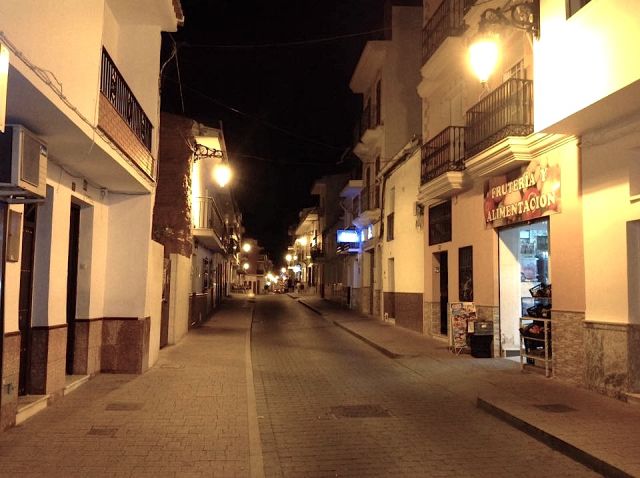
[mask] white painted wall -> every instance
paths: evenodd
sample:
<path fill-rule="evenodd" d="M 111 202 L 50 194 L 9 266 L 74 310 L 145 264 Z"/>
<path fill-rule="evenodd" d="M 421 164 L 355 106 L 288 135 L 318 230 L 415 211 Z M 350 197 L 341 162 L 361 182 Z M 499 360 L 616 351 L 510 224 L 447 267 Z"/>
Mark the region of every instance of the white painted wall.
<path fill-rule="evenodd" d="M 98 86 L 101 56 L 101 42 L 103 18 L 103 0 L 67 0 L 63 3 L 37 0 L 3 0 L 0 4 L 0 29 L 32 63 L 43 69 L 51 71 L 62 84 L 65 96 L 88 118 L 94 118 L 97 105 Z"/>
<path fill-rule="evenodd" d="M 20 249 L 20 256 L 18 262 L 5 262 L 4 299 L 5 299 L 4 308 L 4 333 L 14 332 L 19 330 L 18 315 L 19 299 L 21 256 L 21 247 Z M 9 205 L 7 209 L 7 216 L 10 211 L 15 211 L 23 214 L 24 210 L 24 205 Z M 22 237 L 22 222 L 19 229 L 19 240 L 21 245 Z M 3 243 L 6 246 L 6 234 Z M 24 221 L 24 216 L 21 217 Z"/>
<path fill-rule="evenodd" d="M 391 174 L 386 182 L 384 219 L 386 228 L 386 218 L 390 212 L 391 194 L 395 190 L 394 221 L 394 240 L 386 241 L 386 229 L 382 240 L 383 291 L 389 291 L 390 278 L 388 269 L 389 259 L 394 258 L 395 278 L 394 282 L 395 292 L 416 293 L 422 293 L 424 285 L 423 275 L 424 259 L 423 229 L 416 227 L 415 205 L 420 181 L 421 155 L 418 149 L 411 157 L 395 170 Z"/>
<path fill-rule="evenodd" d="M 153 195 L 143 195 L 139 196 L 111 194 L 108 197 L 109 208 L 106 282 L 104 315 L 108 317 L 145 317 L 149 315 L 149 309 L 146 300 L 148 265 L 150 251 L 151 223 L 153 200 Z"/>
<path fill-rule="evenodd" d="M 47 197 L 44 205 L 39 207 L 36 231 L 36 235 L 32 324 L 34 326 L 58 325 L 66 323 L 67 282 L 70 211 L 70 205 L 71 197 L 70 190 L 64 187 L 53 187 L 47 186 Z"/>
<path fill-rule="evenodd" d="M 419 135 L 421 131 L 421 102 L 416 92 L 420 79 L 422 20 L 420 8 L 394 6 L 392 13 L 392 41 L 386 57 L 382 72 L 382 119 L 385 131 L 382 152 L 383 161 L 393 157 L 415 135 Z"/>
<path fill-rule="evenodd" d="M 631 315 L 629 297 L 637 288 L 637 284 L 631 284 L 634 288 L 630 290 L 628 279 L 628 259 L 633 265 L 633 259 L 638 253 L 632 240 L 628 245 L 627 233 L 628 223 L 640 219 L 640 203 L 631 195 L 632 187 L 639 179 L 635 165 L 638 161 L 637 152 L 640 145 L 640 139 L 633 131 L 640 123 L 640 118 L 620 124 L 606 136 L 598 134 L 584 136 L 582 143 L 582 178 L 585 276 L 586 320 L 619 323 L 640 322 L 637 316 Z M 554 275 L 558 272 L 554 266 Z"/>
<path fill-rule="evenodd" d="M 148 272 L 149 276 L 147 294 L 147 303 L 149 304 L 150 318 L 150 330 L 148 356 L 148 366 L 152 367 L 158 360 L 160 345 L 161 323 L 162 295 L 163 262 L 164 258 L 164 246 L 158 242 L 151 241 L 151 250 L 149 256 Z"/>
<path fill-rule="evenodd" d="M 168 343 L 173 344 L 178 343 L 186 334 L 188 330 L 189 320 L 189 298 L 191 290 L 191 281 L 192 267 L 190 258 L 177 254 L 170 254 L 171 266 L 171 289 L 170 296 L 171 300 L 169 312 L 169 326 Z"/>
<path fill-rule="evenodd" d="M 535 62 L 534 95 L 536 99 L 535 118 L 536 130 L 541 130 L 638 80 L 640 76 L 640 62 L 635 60 L 633 45 L 640 44 L 640 2 L 625 0 L 592 1 L 566 20 L 565 0 L 540 0 L 541 24 L 541 38 L 534 43 Z"/>

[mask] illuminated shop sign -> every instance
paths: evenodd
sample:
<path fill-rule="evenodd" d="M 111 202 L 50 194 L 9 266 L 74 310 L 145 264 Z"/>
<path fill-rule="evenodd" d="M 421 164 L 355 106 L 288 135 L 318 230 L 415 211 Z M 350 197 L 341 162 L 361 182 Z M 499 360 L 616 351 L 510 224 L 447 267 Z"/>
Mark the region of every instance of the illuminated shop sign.
<path fill-rule="evenodd" d="M 337 230 L 337 243 L 359 243 L 359 235 L 357 230 Z"/>
<path fill-rule="evenodd" d="M 359 252 L 360 237 L 361 237 L 360 233 L 356 230 L 337 230 L 337 253 L 339 254 L 354 253 Z"/>
<path fill-rule="evenodd" d="M 492 178 L 485 183 L 484 194 L 484 214 L 487 227 L 497 227 L 530 220 L 560 212 L 561 194 L 560 167 L 556 160 L 543 159 L 531 161 L 526 167 L 520 168 L 510 173 Z"/>

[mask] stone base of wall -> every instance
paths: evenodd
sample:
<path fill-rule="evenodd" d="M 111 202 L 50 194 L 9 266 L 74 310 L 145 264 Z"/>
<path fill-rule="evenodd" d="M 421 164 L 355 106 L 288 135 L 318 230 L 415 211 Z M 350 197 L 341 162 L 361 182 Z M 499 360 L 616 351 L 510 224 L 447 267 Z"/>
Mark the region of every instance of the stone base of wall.
<path fill-rule="evenodd" d="M 394 315 L 389 314 L 389 318 L 395 318 L 396 325 L 405 328 L 418 332 L 423 333 L 424 331 L 423 327 L 422 306 L 423 297 L 421 293 L 384 292 L 384 309 L 386 314 L 390 310 L 394 312 Z"/>
<path fill-rule="evenodd" d="M 1 375 L 1 379 L 2 386 L 0 390 L 0 430 L 4 430 L 14 425 L 17 411 L 17 406 L 19 379 L 20 341 L 20 332 L 5 334 L 3 340 L 3 355 Z"/>
<path fill-rule="evenodd" d="M 423 327 L 424 333 L 430 336 L 439 338 L 444 337 L 440 333 L 440 302 L 429 302 L 425 301 L 423 304 L 423 320 L 424 324 Z"/>
<path fill-rule="evenodd" d="M 359 311 L 364 314 L 372 314 L 371 305 L 370 307 L 371 301 L 372 287 L 366 286 L 361 288 L 361 309 Z"/>
<path fill-rule="evenodd" d="M 39 395 L 46 394 L 54 396 L 62 394 L 65 386 L 67 341 L 67 324 L 62 324 L 57 326 L 32 327 L 31 332 L 31 350 L 28 389 L 26 393 Z"/>
<path fill-rule="evenodd" d="M 584 380 L 587 387 L 608 395 L 620 398 L 624 397 L 625 392 L 638 392 L 640 388 L 640 324 L 609 324 L 589 322 L 584 322 Z"/>
<path fill-rule="evenodd" d="M 149 365 L 148 355 L 150 328 L 150 317 L 141 319 L 113 318 L 104 318 L 102 332 L 102 344 L 101 363 L 103 372 L 122 373 L 141 373 L 147 370 Z"/>
<path fill-rule="evenodd" d="M 375 288 L 374 293 L 373 308 L 372 315 L 373 315 L 377 317 L 381 317 L 381 302 L 382 294 L 381 290 Z"/>
<path fill-rule="evenodd" d="M 73 370 L 74 374 L 85 375 L 93 375 L 100 372 L 101 367 L 102 329 L 102 318 L 95 320 L 76 320 L 75 327 L 75 345 Z"/>
<path fill-rule="evenodd" d="M 351 291 L 351 302 L 349 306 L 351 310 L 361 311 L 362 305 L 362 290 L 359 288 L 352 288 Z"/>
<path fill-rule="evenodd" d="M 585 371 L 585 360 L 584 323 L 585 314 L 582 312 L 570 312 L 553 310 L 551 328 L 552 362 L 553 376 L 564 381 L 578 385 L 582 385 Z"/>

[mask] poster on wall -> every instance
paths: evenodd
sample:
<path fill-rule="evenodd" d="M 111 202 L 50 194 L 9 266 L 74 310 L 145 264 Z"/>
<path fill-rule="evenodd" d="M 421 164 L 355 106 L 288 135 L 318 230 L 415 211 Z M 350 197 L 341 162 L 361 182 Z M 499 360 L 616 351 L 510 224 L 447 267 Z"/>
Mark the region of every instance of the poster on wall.
<path fill-rule="evenodd" d="M 451 342 L 451 348 L 454 353 L 461 353 L 467 346 L 467 334 L 469 327 L 473 327 L 476 318 L 477 320 L 475 306 L 472 302 L 458 302 L 450 304 Z"/>
<path fill-rule="evenodd" d="M 561 208 L 561 195 L 560 166 L 555 158 L 543 157 L 532 161 L 527 165 L 503 175 L 491 178 L 485 183 L 484 192 L 484 213 L 486 227 L 498 227 L 530 220 L 560 212 Z"/>

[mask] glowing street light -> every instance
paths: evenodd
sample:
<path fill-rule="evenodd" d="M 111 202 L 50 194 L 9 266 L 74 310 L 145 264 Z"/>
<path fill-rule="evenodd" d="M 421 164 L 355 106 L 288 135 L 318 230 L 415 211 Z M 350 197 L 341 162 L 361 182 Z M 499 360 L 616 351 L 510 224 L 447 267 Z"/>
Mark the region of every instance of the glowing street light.
<path fill-rule="evenodd" d="M 213 171 L 213 177 L 216 182 L 219 186 L 224 188 L 230 181 L 232 176 L 231 170 L 228 164 L 224 163 L 219 163 L 214 166 Z"/>
<path fill-rule="evenodd" d="M 305 247 L 307 244 L 307 238 L 305 236 L 301 236 L 303 237 L 298 238 L 298 243 L 303 247 Z"/>
<path fill-rule="evenodd" d="M 282 274 L 285 274 L 287 269 L 284 267 L 282 267 L 280 271 L 281 271 Z"/>
<path fill-rule="evenodd" d="M 247 271 L 250 267 L 249 263 L 244 263 L 243 266 L 242 266 L 245 271 Z"/>
<path fill-rule="evenodd" d="M 481 83 L 486 84 L 490 76 L 498 63 L 499 57 L 499 47 L 496 35 L 482 35 L 469 47 L 469 61 L 474 74 L 477 76 Z"/>
<path fill-rule="evenodd" d="M 291 254 L 287 254 L 285 257 L 285 259 L 287 262 L 291 262 L 293 260 L 293 256 Z"/>
<path fill-rule="evenodd" d="M 247 243 L 244 243 L 242 247 L 243 251 L 246 253 L 250 252 L 251 250 L 251 244 Z"/>

